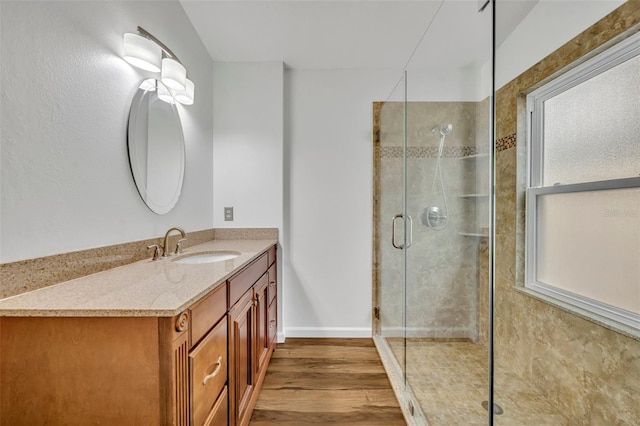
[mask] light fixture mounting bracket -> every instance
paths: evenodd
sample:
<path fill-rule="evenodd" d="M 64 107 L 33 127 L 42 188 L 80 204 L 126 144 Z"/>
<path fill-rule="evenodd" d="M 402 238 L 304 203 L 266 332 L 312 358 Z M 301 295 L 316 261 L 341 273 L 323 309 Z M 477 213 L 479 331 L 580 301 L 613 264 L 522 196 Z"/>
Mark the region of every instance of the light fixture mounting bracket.
<path fill-rule="evenodd" d="M 156 43 L 162 50 L 164 54 L 168 57 L 177 61 L 182 65 L 184 65 L 174 53 L 163 43 L 149 32 L 140 26 L 138 25 L 137 30 L 140 35 L 149 39 Z"/>

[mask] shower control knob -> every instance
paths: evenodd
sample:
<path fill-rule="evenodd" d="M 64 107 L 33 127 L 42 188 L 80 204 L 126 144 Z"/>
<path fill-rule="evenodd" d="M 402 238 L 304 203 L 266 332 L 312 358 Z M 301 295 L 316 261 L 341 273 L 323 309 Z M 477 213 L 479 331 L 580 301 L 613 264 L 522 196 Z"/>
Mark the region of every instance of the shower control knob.
<path fill-rule="evenodd" d="M 442 223 L 443 219 L 446 219 L 446 216 L 442 214 L 441 208 L 435 206 L 431 206 L 424 209 L 421 216 L 421 220 L 424 225 L 430 228 L 438 228 Z"/>

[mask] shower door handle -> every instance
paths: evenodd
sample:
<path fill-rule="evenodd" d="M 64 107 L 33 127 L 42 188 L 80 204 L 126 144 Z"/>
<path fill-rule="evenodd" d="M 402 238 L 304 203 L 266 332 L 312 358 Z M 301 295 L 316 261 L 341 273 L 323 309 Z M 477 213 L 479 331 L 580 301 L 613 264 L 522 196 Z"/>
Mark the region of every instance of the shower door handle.
<path fill-rule="evenodd" d="M 397 214 L 393 217 L 392 222 L 392 234 L 391 236 L 392 244 L 394 248 L 402 250 L 405 246 L 403 244 L 397 245 L 395 242 L 395 225 L 396 219 L 405 217 L 402 215 L 404 214 Z"/>
<path fill-rule="evenodd" d="M 392 245 L 394 248 L 402 250 L 402 249 L 411 247 L 412 241 L 412 235 L 413 221 L 410 215 L 405 216 L 409 219 L 409 238 L 406 242 L 406 246 L 403 244 L 396 244 L 395 231 L 395 225 L 396 219 L 402 218 L 404 221 L 405 217 L 403 214 L 396 214 L 392 220 L 392 236 L 391 234 Z"/>

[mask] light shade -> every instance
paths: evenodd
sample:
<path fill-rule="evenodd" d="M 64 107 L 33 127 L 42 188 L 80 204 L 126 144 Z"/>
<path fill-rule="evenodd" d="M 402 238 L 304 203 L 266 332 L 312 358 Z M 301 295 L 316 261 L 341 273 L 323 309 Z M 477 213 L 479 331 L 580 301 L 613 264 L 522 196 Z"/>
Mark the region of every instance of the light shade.
<path fill-rule="evenodd" d="M 192 105 L 194 101 L 194 83 L 190 80 L 186 78 L 185 90 L 181 91 L 176 91 L 174 94 L 175 100 L 180 103 L 186 105 Z"/>
<path fill-rule="evenodd" d="M 157 85 L 157 95 L 159 99 L 163 101 L 174 105 L 175 101 L 174 97 L 170 91 L 166 86 L 161 83 L 160 83 L 158 84 Z"/>
<path fill-rule="evenodd" d="M 183 91 L 186 87 L 186 69 L 181 63 L 171 58 L 163 58 L 162 62 L 161 81 L 169 88 L 178 91 Z"/>
<path fill-rule="evenodd" d="M 145 80 L 140 84 L 139 89 L 140 89 L 144 91 L 155 91 L 156 89 L 156 79 L 151 78 Z"/>
<path fill-rule="evenodd" d="M 132 33 L 124 33 L 124 47 L 123 58 L 129 63 L 137 67 L 148 71 L 159 72 L 161 68 L 162 50 L 156 43 L 140 35 Z"/>

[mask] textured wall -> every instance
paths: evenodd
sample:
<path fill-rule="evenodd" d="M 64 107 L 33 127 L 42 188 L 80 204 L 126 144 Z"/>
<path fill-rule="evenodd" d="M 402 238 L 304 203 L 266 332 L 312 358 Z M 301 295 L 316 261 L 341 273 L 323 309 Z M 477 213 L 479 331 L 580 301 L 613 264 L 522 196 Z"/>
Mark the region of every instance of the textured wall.
<path fill-rule="evenodd" d="M 524 186 L 526 148 L 523 115 L 523 94 L 552 74 L 597 48 L 640 21 L 640 2 L 629 1 L 506 85 L 497 94 L 497 140 L 498 149 L 496 169 L 497 187 L 496 289 L 495 338 L 496 368 L 500 371 L 508 371 L 529 382 L 576 425 L 637 424 L 640 414 L 637 396 L 640 392 L 640 341 L 569 312 L 520 291 L 524 249 L 522 233 L 524 225 Z M 501 392 L 510 388 L 508 376 L 500 376 L 495 383 L 496 402 L 500 403 Z"/>
<path fill-rule="evenodd" d="M 0 262 L 10 262 L 154 237 L 162 234 L 171 226 L 180 225 L 188 232 L 212 227 L 212 61 L 177 1 L 139 2 L 69 1 L 1 1 L 1 10 L 1 168 L 1 197 Z M 161 217 L 152 213 L 141 200 L 132 179 L 127 152 L 126 133 L 130 102 L 140 82 L 150 74 L 129 65 L 121 57 L 124 32 L 134 32 L 139 24 L 168 45 L 184 63 L 196 87 L 195 102 L 192 106 L 178 106 L 184 129 L 187 162 L 182 197 L 173 211 Z"/>

